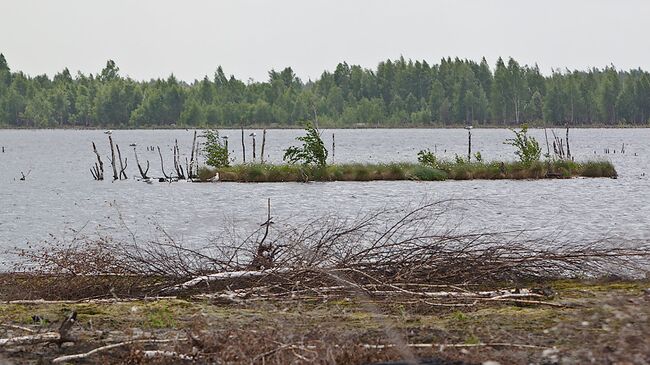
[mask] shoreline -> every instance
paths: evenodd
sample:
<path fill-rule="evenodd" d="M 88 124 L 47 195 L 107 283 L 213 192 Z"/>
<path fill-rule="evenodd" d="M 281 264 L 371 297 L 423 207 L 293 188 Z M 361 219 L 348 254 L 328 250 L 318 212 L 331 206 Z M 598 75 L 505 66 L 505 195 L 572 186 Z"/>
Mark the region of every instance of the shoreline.
<path fill-rule="evenodd" d="M 241 130 L 240 126 L 178 126 L 132 127 L 123 128 L 121 127 L 70 127 L 40 128 L 8 126 L 0 126 L 0 131 L 5 130 L 45 130 L 54 131 L 58 130 L 73 131 L 98 131 L 109 130 L 128 131 L 141 130 L 145 131 L 164 130 L 205 130 L 209 129 L 226 130 Z M 444 126 L 440 125 L 421 125 L 399 126 L 320 126 L 319 130 L 379 130 L 422 129 L 426 130 L 435 129 L 448 129 L 452 130 L 457 129 L 463 130 L 467 127 L 463 125 Z M 571 129 L 650 129 L 650 125 L 604 125 L 574 125 L 568 127 Z M 247 126 L 243 126 L 244 130 L 256 129 L 279 130 L 304 130 L 304 126 L 300 125 L 273 126 L 257 125 L 251 125 Z M 512 125 L 473 125 L 474 130 L 486 129 L 488 130 L 495 129 L 507 129 L 518 128 L 521 126 L 514 124 Z M 556 125 L 548 126 L 533 124 L 529 124 L 529 130 L 542 129 L 565 129 L 567 125 Z"/>

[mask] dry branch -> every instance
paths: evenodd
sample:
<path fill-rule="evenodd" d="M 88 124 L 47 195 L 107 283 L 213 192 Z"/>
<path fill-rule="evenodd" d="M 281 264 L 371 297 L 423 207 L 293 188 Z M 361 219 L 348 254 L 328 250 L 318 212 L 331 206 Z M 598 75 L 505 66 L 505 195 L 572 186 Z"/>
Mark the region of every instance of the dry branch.
<path fill-rule="evenodd" d="M 446 348 L 462 348 L 485 347 L 510 347 L 530 349 L 547 349 L 547 347 L 535 346 L 536 345 L 523 344 L 500 342 L 495 342 L 493 343 L 475 343 L 467 344 L 469 343 L 456 344 L 434 343 L 430 344 L 424 343 L 417 343 L 407 344 L 405 345 L 411 348 L 440 348 L 442 351 Z M 362 347 L 368 349 L 384 349 L 393 348 L 396 346 L 391 344 L 383 345 L 363 344 Z"/>
<path fill-rule="evenodd" d="M 137 153 L 136 147 L 134 147 L 134 152 L 137 166 L 139 171 L 142 178 L 143 179 L 148 179 L 147 172 L 148 174 L 149 168 L 149 160 L 146 161 L 146 168 L 147 169 L 143 170 L 141 165 L 140 165 Z"/>
<path fill-rule="evenodd" d="M 164 163 L 160 148 L 158 145 L 157 148 L 160 157 L 161 165 L 161 170 L 165 180 L 171 181 L 171 177 L 166 174 L 164 168 Z"/>
<path fill-rule="evenodd" d="M 69 361 L 74 360 L 83 359 L 91 356 L 97 353 L 121 347 L 135 344 L 156 343 L 168 343 L 174 341 L 180 341 L 182 340 L 156 339 L 140 339 L 136 340 L 132 340 L 104 346 L 94 349 L 88 352 L 84 353 L 69 355 L 58 357 L 52 360 L 52 363 L 60 363 Z"/>
<path fill-rule="evenodd" d="M 31 335 L 8 338 L 0 339 L 0 347 L 26 345 L 41 343 L 50 343 L 54 342 L 59 343 L 69 341 L 71 340 L 70 330 L 76 321 L 77 314 L 74 310 L 62 323 L 57 332 L 51 331 L 53 332 L 40 333 Z"/>
<path fill-rule="evenodd" d="M 120 181 L 122 178 L 127 179 L 128 179 L 127 175 L 126 175 L 125 171 L 128 165 L 127 163 L 127 159 L 125 157 L 124 162 L 122 162 L 121 151 L 120 153 L 119 145 L 115 144 L 117 150 L 120 167 L 119 175 Z"/>
<path fill-rule="evenodd" d="M 91 173 L 93 174 L 93 178 L 96 180 L 103 180 L 104 178 L 104 168 L 103 163 L 99 154 L 97 151 L 96 146 L 94 142 L 92 142 L 93 150 L 97 158 L 98 163 L 95 163 L 94 169 L 95 170 L 91 169 Z"/>
<path fill-rule="evenodd" d="M 113 171 L 113 181 L 117 180 L 120 178 L 119 177 L 115 160 L 115 152 L 113 140 L 111 135 L 109 134 L 108 139 L 109 137 L 109 142 L 111 149 L 111 163 Z"/>

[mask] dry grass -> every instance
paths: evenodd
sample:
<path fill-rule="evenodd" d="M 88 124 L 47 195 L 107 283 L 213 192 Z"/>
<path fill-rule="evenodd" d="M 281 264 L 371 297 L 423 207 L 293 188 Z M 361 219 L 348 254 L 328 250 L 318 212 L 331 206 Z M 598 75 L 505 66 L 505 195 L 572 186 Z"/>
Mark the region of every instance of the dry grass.
<path fill-rule="evenodd" d="M 184 363 L 176 358 L 145 358 L 143 350 L 165 350 L 194 357 L 194 363 L 263 364 L 311 363 L 324 364 L 365 364 L 413 357 L 439 360 L 439 364 L 479 363 L 490 360 L 504 364 L 601 363 L 648 363 L 650 354 L 647 339 L 650 334 L 650 297 L 647 293 L 648 282 L 607 282 L 562 281 L 536 283 L 545 286 L 552 294 L 545 300 L 562 306 L 492 302 L 463 307 L 437 306 L 407 295 L 387 301 L 382 298 L 359 297 L 352 291 L 333 296 L 317 296 L 311 299 L 260 299 L 255 296 L 227 302 L 217 296 L 200 296 L 183 299 L 104 303 L 64 303 L 0 304 L 0 337 L 11 337 L 24 333 L 10 325 L 25 327 L 36 331 L 57 327 L 64 314 L 72 310 L 78 311 L 78 322 L 72 330 L 78 340 L 66 347 L 34 345 L 0 353 L 0 360 L 34 363 L 66 354 L 80 353 L 107 344 L 142 338 L 173 339 L 167 344 L 134 344 L 96 355 L 78 363 L 137 364 Z M 42 323 L 33 323 L 32 315 L 43 317 Z M 422 344 L 418 348 L 407 344 Z"/>

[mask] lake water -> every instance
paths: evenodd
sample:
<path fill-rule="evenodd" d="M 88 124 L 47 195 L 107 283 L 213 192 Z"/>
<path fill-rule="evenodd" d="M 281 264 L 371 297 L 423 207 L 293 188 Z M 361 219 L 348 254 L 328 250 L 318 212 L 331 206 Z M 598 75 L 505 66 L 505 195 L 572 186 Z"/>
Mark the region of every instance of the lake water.
<path fill-rule="evenodd" d="M 571 134 L 571 149 L 576 160 L 605 159 L 612 161 L 619 172 L 619 178 L 518 181 L 372 182 L 286 183 L 243 184 L 239 183 L 144 183 L 132 178 L 138 175 L 131 143 L 137 144 L 139 159 L 151 162 L 150 175 L 161 176 L 158 153 L 145 150 L 147 146 L 160 146 L 165 156 L 165 168 L 168 173 L 172 170 L 172 145 L 177 138 L 184 158 L 189 155 L 193 131 L 181 130 L 115 130 L 112 135 L 129 161 L 128 180 L 111 182 L 108 139 L 102 131 L 46 130 L 0 130 L 0 146 L 4 146 L 6 152 L 0 154 L 0 250 L 47 240 L 50 236 L 69 237 L 79 230 L 86 235 L 126 236 L 128 227 L 141 241 L 162 234 L 156 227 L 162 227 L 177 240 L 190 245 L 201 245 L 235 225 L 241 231 L 252 230 L 265 220 L 266 199 L 271 198 L 275 220 L 299 222 L 331 213 L 345 218 L 383 207 L 398 207 L 424 200 L 455 198 L 472 200 L 460 202 L 448 218 L 449 224 L 460 224 L 459 229 L 498 231 L 532 229 L 541 234 L 562 231 L 581 239 L 597 239 L 606 236 L 615 239 L 650 239 L 650 181 L 647 174 L 650 170 L 650 129 L 572 129 Z M 336 140 L 335 162 L 363 162 L 416 161 L 418 150 L 428 148 L 447 158 L 467 154 L 467 131 L 434 129 L 358 129 L 354 130 L 324 130 L 324 140 L 329 147 L 334 132 Z M 513 134 L 505 129 L 473 129 L 472 134 L 473 151 L 480 151 L 485 160 L 515 159 L 514 149 L 502 142 Z M 301 130 L 268 130 L 265 152 L 268 161 L 279 162 L 284 149 L 295 143 L 294 138 L 302 134 Z M 89 170 L 96 160 L 90 145 L 94 140 L 104 160 L 107 180 L 94 181 Z M 231 150 L 237 161 L 241 158 L 240 131 L 226 130 L 221 133 L 229 136 Z M 260 149 L 261 130 L 246 130 L 247 160 L 252 160 L 251 132 L 257 132 L 257 153 Z M 532 130 L 532 134 L 546 150 L 543 130 Z M 20 181 L 21 171 L 27 175 L 26 181 Z M 617 153 L 604 154 L 605 147 Z M 625 143 L 625 154 L 619 153 Z"/>

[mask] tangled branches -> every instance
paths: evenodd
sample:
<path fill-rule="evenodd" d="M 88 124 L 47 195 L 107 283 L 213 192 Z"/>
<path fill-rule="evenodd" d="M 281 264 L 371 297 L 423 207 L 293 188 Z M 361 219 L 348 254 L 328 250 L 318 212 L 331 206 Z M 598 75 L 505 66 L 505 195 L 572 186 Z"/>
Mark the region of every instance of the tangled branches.
<path fill-rule="evenodd" d="M 575 242 L 557 235 L 543 239 L 527 239 L 527 232 L 464 232 L 447 222 L 448 213 L 452 211 L 457 200 L 420 203 L 406 208 L 377 210 L 351 219 L 326 216 L 295 226 L 289 223 L 272 224 L 270 210 L 265 224 L 248 236 L 225 236 L 202 247 L 188 247 L 176 241 L 160 227 L 163 239 L 140 243 L 136 239 L 115 241 L 107 238 L 91 240 L 77 238 L 69 243 L 49 243 L 46 249 L 25 249 L 16 251 L 23 259 L 14 271 L 30 275 L 72 278 L 83 283 L 78 293 L 67 293 L 75 297 L 105 294 L 108 288 L 118 295 L 150 295 L 188 290 L 206 290 L 233 289 L 266 285 L 282 290 L 300 283 L 302 287 L 317 288 L 337 286 L 391 285 L 395 283 L 451 285 L 462 285 L 519 282 L 538 278 L 580 277 L 637 274 L 647 266 L 650 251 L 646 245 L 637 244 L 624 246 L 603 240 L 594 242 Z M 259 252 L 265 252 L 267 263 L 261 271 L 259 265 Z"/>

